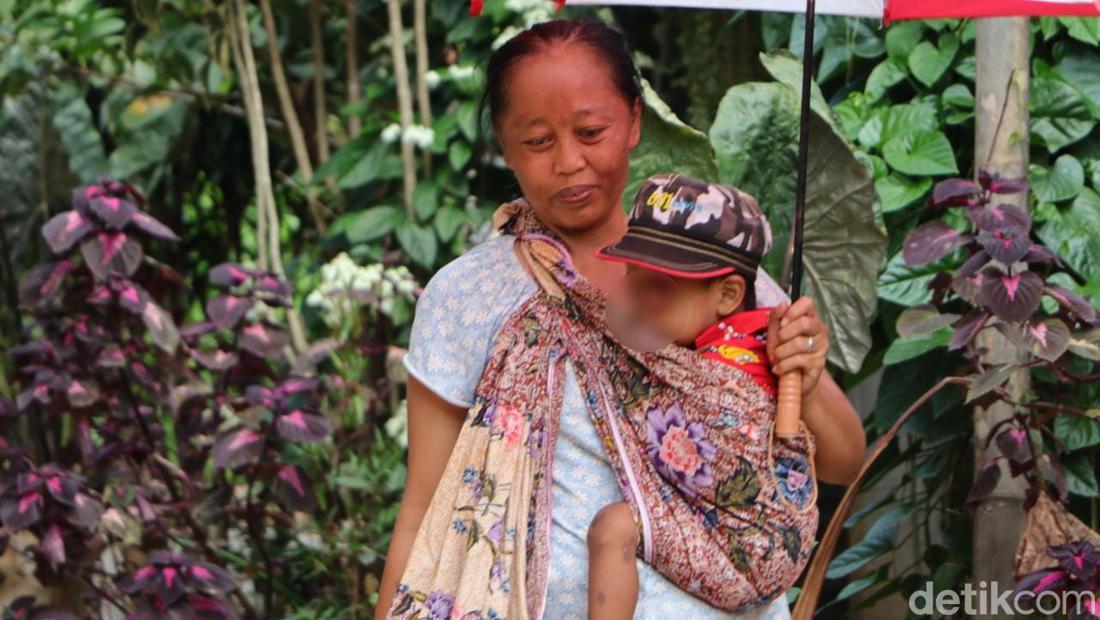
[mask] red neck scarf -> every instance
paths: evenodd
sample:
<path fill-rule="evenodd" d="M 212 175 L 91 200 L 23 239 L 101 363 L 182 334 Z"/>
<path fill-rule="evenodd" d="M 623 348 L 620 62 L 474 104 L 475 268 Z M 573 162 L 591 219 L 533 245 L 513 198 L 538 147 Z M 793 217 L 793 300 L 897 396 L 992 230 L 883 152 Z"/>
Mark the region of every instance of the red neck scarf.
<path fill-rule="evenodd" d="M 705 357 L 722 362 L 746 372 L 755 382 L 774 394 L 776 390 L 776 380 L 767 357 L 766 343 L 767 321 L 771 308 L 761 308 L 731 315 L 712 325 L 702 332 L 695 341 L 695 348 Z"/>

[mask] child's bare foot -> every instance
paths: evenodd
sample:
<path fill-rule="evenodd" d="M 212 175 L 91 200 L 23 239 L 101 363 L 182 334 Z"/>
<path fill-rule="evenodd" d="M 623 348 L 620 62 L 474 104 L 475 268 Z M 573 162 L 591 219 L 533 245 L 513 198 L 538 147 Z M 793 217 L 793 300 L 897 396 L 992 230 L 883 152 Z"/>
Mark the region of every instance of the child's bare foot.
<path fill-rule="evenodd" d="M 589 552 L 588 620 L 606 620 L 629 619 L 633 617 L 638 595 L 638 578 L 635 555 L 639 534 L 630 506 L 624 502 L 607 505 L 597 513 L 588 530 L 587 537 Z"/>

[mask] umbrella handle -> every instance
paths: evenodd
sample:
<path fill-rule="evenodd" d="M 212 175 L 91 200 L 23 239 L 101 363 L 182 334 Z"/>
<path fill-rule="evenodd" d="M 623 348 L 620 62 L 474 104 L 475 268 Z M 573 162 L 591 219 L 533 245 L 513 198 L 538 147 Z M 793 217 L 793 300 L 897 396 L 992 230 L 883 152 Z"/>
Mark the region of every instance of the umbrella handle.
<path fill-rule="evenodd" d="M 800 371 L 791 371 L 779 377 L 775 429 L 776 435 L 793 435 L 800 431 L 802 391 L 802 375 Z"/>

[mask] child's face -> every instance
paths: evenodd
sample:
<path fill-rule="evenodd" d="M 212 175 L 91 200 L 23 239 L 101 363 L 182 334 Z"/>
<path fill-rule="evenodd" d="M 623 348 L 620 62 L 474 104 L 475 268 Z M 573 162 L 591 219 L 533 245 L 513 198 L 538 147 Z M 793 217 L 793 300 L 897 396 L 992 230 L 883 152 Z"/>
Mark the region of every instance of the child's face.
<path fill-rule="evenodd" d="M 624 289 L 640 321 L 682 346 L 692 346 L 700 333 L 720 319 L 741 309 L 746 285 L 744 278 L 736 274 L 703 280 L 673 277 L 654 270 L 629 266 L 624 283 Z"/>

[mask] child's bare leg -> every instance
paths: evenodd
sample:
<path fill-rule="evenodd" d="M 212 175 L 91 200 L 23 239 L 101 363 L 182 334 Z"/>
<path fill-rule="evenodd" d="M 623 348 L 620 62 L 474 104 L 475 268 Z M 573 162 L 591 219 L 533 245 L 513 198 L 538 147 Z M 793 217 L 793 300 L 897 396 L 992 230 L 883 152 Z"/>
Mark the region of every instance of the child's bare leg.
<path fill-rule="evenodd" d="M 598 512 L 588 530 L 587 539 L 589 551 L 588 620 L 603 620 L 632 619 L 636 605 L 639 589 L 635 553 L 639 536 L 631 508 L 624 501 L 606 506 Z"/>

